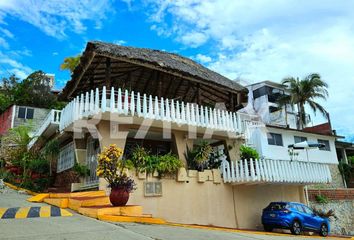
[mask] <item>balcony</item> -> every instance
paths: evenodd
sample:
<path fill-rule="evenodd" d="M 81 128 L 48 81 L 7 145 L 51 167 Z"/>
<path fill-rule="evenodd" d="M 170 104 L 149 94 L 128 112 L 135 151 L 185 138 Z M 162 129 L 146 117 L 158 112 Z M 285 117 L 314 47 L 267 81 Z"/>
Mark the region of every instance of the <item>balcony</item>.
<path fill-rule="evenodd" d="M 109 92 L 104 86 L 101 91 L 97 88 L 77 97 L 73 100 L 63 109 L 59 129 L 63 131 L 71 127 L 74 121 L 99 117 L 105 119 L 104 113 L 113 114 L 120 116 L 127 116 L 137 118 L 142 120 L 147 119 L 170 122 L 179 128 L 189 126 L 193 126 L 199 128 L 210 129 L 215 131 L 230 132 L 237 134 L 241 134 L 244 128 L 241 123 L 241 117 L 239 113 L 232 112 L 198 105 L 194 103 L 184 103 L 183 101 L 166 99 L 162 97 L 142 95 L 138 92 L 119 89 L 115 90 L 113 87 Z M 108 115 L 107 120 L 112 118 Z"/>
<path fill-rule="evenodd" d="M 46 117 L 43 122 L 41 126 L 36 131 L 32 133 L 33 138 L 29 144 L 28 145 L 28 149 L 32 148 L 37 141 L 39 137 L 49 137 L 56 132 L 60 123 L 61 117 L 61 111 L 59 110 L 51 110 Z"/>
<path fill-rule="evenodd" d="M 332 181 L 329 166 L 326 164 L 307 162 L 282 160 L 262 159 L 256 160 L 251 159 L 247 160 L 242 160 L 230 163 L 225 160 L 222 165 L 223 178 L 225 183 L 230 183 L 234 185 L 247 184 L 265 184 L 270 183 L 277 184 L 305 184 L 328 183 Z"/>

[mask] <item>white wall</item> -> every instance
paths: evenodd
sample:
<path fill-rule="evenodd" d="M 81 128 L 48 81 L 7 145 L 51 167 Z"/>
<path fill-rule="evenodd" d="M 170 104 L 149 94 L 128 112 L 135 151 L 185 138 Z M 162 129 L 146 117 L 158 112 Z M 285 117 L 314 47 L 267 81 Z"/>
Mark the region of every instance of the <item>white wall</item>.
<path fill-rule="evenodd" d="M 334 164 L 338 164 L 337 156 L 335 146 L 335 137 L 331 136 L 327 136 L 316 134 L 302 132 L 286 129 L 281 129 L 269 127 L 261 127 L 256 129 L 251 133 L 252 143 L 254 143 L 253 147 L 257 149 L 261 156 L 266 158 L 290 160 L 290 157 L 288 151 L 288 145 L 294 144 L 294 136 L 300 136 L 307 137 L 307 141 L 312 142 L 317 142 L 318 139 L 329 140 L 330 146 L 331 151 L 327 151 L 316 149 L 312 149 L 308 150 L 308 158 L 310 162 L 327 163 Z M 283 142 L 283 146 L 268 145 L 267 132 L 277 133 L 282 135 Z M 301 161 L 307 161 L 306 150 L 298 150 L 299 155 L 294 159 Z"/>

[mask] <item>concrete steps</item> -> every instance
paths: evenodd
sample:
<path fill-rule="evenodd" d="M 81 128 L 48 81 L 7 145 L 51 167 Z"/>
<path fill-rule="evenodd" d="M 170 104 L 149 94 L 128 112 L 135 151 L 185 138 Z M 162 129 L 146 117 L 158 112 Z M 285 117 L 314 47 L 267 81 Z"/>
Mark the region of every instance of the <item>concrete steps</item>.
<path fill-rule="evenodd" d="M 28 199 L 28 201 L 35 202 L 44 202 L 60 208 L 69 208 L 85 216 L 105 221 L 116 222 L 134 222 L 156 224 L 162 224 L 166 223 L 163 219 L 157 218 L 153 218 L 151 214 L 144 214 L 142 206 L 136 205 L 131 205 L 116 207 L 112 206 L 109 198 L 104 191 L 88 191 L 86 192 L 64 193 L 59 193 L 39 194 Z"/>

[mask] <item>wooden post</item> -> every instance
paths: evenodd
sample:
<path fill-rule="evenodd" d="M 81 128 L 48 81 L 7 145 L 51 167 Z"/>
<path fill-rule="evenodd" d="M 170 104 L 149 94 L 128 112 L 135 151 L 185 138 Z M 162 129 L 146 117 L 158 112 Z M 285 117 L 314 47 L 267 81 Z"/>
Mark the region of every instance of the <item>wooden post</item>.
<path fill-rule="evenodd" d="M 106 67 L 105 72 L 106 86 L 109 90 L 110 89 L 111 81 L 111 59 L 107 57 L 106 60 Z"/>

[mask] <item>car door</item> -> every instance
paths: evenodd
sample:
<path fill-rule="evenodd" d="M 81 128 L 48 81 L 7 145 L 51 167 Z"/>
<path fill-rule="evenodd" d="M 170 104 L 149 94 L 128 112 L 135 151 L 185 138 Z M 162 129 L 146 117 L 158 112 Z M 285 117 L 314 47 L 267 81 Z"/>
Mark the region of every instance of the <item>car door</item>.
<path fill-rule="evenodd" d="M 316 216 L 310 208 L 304 205 L 302 205 L 303 210 L 303 214 L 305 222 L 305 228 L 313 230 L 315 230 L 319 229 L 319 226 L 318 219 L 316 219 Z"/>

